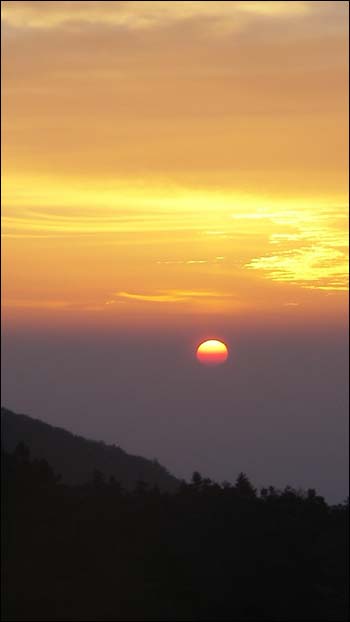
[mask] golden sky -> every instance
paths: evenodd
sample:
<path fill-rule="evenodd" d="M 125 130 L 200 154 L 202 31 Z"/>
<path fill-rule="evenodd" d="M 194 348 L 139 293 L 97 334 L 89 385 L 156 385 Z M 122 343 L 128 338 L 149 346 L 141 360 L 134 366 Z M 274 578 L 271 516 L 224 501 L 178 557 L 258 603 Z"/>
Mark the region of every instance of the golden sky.
<path fill-rule="evenodd" d="M 138 322 L 183 317 L 279 314 L 313 321 L 317 314 L 334 321 L 344 315 L 348 279 L 347 100 L 348 2 L 189 1 L 69 2 L 2 1 L 3 89 L 3 218 L 3 307 L 6 315 L 24 323 L 28 317 L 57 318 L 66 316 L 81 321 L 92 315 L 99 322 Z"/>

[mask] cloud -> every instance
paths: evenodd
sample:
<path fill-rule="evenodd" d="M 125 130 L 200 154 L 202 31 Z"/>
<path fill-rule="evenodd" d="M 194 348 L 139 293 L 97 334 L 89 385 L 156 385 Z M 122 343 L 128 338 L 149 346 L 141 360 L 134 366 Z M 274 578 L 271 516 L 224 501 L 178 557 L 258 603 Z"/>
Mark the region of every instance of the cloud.
<path fill-rule="evenodd" d="M 179 296 L 173 293 L 146 294 L 138 293 L 124 292 L 122 291 L 117 294 L 119 297 L 134 300 L 145 302 L 160 303 L 176 302 L 184 300 L 184 296 Z"/>
<path fill-rule="evenodd" d="M 317 209 L 313 206 L 300 205 L 299 208 L 281 208 L 277 211 L 266 208 L 259 208 L 254 211 L 232 215 L 233 219 L 251 221 L 263 227 L 264 220 L 283 230 L 273 232 L 269 234 L 269 244 L 275 248 L 273 252 L 253 257 L 245 264 L 244 268 L 261 271 L 272 281 L 297 284 L 304 288 L 326 290 L 348 290 L 348 260 L 347 251 L 348 247 L 346 222 L 348 210 L 346 206 L 333 207 L 321 206 Z"/>
<path fill-rule="evenodd" d="M 116 294 L 119 298 L 123 298 L 145 302 L 158 303 L 169 303 L 189 301 L 196 299 L 219 298 L 217 299 L 231 297 L 230 295 L 217 292 L 209 291 L 181 290 L 178 290 L 167 290 L 158 292 L 154 294 L 134 293 L 123 291 L 119 292 Z"/>
<path fill-rule="evenodd" d="M 270 1 L 266 0 L 262 1 L 257 1 L 249 0 L 236 3 L 236 9 L 251 14 L 272 17 L 288 17 L 292 15 L 296 16 L 308 14 L 312 9 L 312 2 L 298 1 L 296 0 L 292 2 L 288 1 Z"/>
<path fill-rule="evenodd" d="M 266 255 L 262 257 L 252 259 L 245 267 L 252 269 L 265 271 L 268 278 L 274 281 L 283 282 L 296 283 L 300 285 L 304 288 L 312 289 L 331 290 L 341 290 L 346 291 L 348 287 L 347 260 L 344 253 L 328 246 L 320 244 L 293 250 L 284 250 L 277 254 Z"/>
<path fill-rule="evenodd" d="M 258 16 L 269 17 L 287 18 L 291 16 L 302 16 L 312 11 L 314 3 L 301 1 L 287 2 L 262 2 L 206 1 L 202 2 L 194 1 L 132 1 L 124 2 L 110 1 L 106 2 L 72 1 L 38 1 L 34 2 L 22 1 L 3 2 L 2 14 L 4 20 L 12 26 L 23 28 L 49 29 L 77 25 L 101 24 L 136 30 L 143 30 L 167 26 L 175 23 L 193 21 L 221 24 L 227 29 L 235 29 L 246 23 L 250 19 Z"/>
<path fill-rule="evenodd" d="M 197 260 L 191 259 L 189 260 L 159 260 L 155 263 L 162 265 L 183 265 L 202 264 L 207 264 L 209 260 Z"/>

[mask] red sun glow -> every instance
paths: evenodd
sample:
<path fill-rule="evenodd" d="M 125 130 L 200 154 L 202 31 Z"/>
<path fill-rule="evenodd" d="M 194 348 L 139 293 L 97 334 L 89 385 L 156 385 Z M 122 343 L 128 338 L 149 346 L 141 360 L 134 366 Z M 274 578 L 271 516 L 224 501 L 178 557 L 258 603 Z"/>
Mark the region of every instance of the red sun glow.
<path fill-rule="evenodd" d="M 198 347 L 196 353 L 197 358 L 199 362 L 205 365 L 214 366 L 219 365 L 223 363 L 227 360 L 228 356 L 228 347 L 221 341 L 212 339 L 202 342 Z"/>

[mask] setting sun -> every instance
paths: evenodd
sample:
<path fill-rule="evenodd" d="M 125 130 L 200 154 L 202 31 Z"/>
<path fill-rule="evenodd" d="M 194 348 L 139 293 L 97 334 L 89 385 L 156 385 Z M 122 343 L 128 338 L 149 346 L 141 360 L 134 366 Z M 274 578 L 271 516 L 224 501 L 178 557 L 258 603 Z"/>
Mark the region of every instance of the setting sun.
<path fill-rule="evenodd" d="M 196 353 L 198 361 L 203 364 L 213 366 L 219 365 L 227 361 L 228 355 L 228 349 L 226 345 L 221 341 L 217 340 L 207 340 L 201 343 L 198 347 Z"/>

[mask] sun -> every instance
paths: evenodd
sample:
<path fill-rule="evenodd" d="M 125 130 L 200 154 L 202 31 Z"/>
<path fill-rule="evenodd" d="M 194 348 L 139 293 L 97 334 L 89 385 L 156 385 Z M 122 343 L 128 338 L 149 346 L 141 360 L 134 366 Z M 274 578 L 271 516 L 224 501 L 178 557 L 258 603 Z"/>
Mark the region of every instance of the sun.
<path fill-rule="evenodd" d="M 199 345 L 196 351 L 196 355 L 199 362 L 202 364 L 210 366 L 216 366 L 225 363 L 228 357 L 228 349 L 225 343 L 219 340 L 214 339 L 210 339 L 203 342 Z"/>

